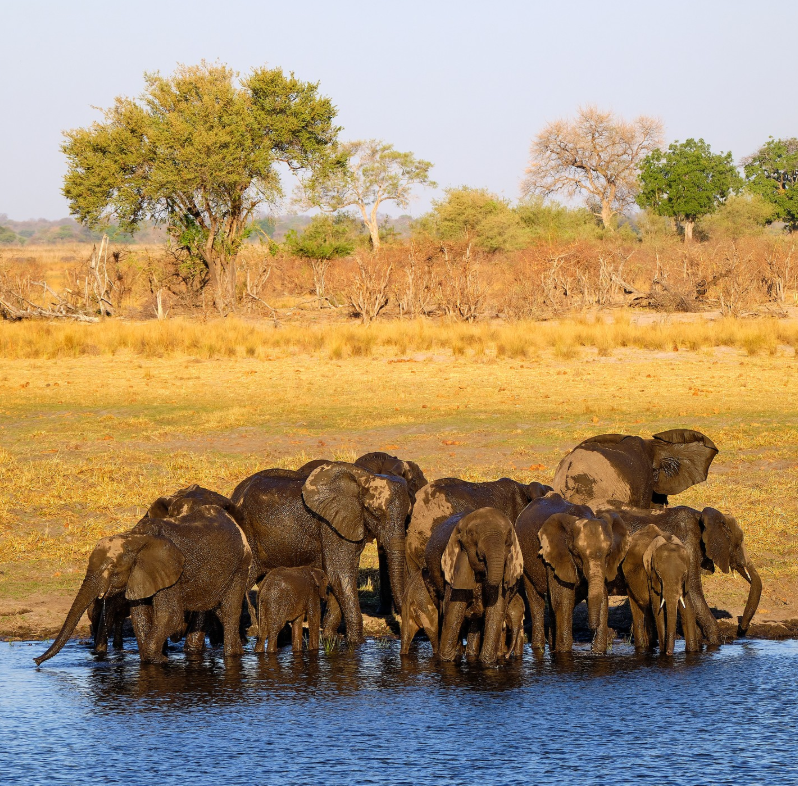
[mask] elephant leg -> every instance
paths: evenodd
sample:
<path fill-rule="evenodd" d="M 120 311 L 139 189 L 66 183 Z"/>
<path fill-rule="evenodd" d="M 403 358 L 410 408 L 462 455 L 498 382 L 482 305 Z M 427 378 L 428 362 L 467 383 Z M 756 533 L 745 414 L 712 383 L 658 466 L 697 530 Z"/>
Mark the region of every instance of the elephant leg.
<path fill-rule="evenodd" d="M 238 572 L 233 578 L 222 599 L 217 613 L 223 628 L 224 644 L 224 653 L 225 657 L 239 656 L 243 654 L 243 648 L 240 633 L 240 621 L 243 603 L 248 581 L 247 570 Z"/>
<path fill-rule="evenodd" d="M 172 632 L 181 628 L 184 623 L 184 613 L 177 599 L 177 592 L 169 592 L 172 588 L 157 593 L 153 596 L 152 609 L 152 624 L 147 639 L 143 642 L 139 642 L 140 657 L 143 662 L 166 662 L 167 659 L 163 651 L 168 639 Z"/>
<path fill-rule="evenodd" d="M 322 625 L 323 631 L 323 636 L 328 639 L 335 637 L 342 619 L 341 607 L 333 593 L 328 593 L 327 606 Z"/>
<path fill-rule="evenodd" d="M 576 603 L 576 593 L 574 587 L 561 582 L 552 574 L 553 581 L 550 581 L 550 603 L 554 620 L 554 650 L 558 652 L 570 652 L 573 647 L 573 614 Z"/>
<path fill-rule="evenodd" d="M 113 647 L 115 650 L 119 650 L 123 649 L 123 630 L 124 622 L 127 616 L 125 612 L 125 603 L 120 603 L 118 608 L 115 609 L 113 624 Z"/>
<path fill-rule="evenodd" d="M 257 636 L 255 648 L 255 652 L 260 653 L 264 652 L 266 639 L 268 638 L 268 617 L 265 594 L 262 588 L 258 590 L 257 601 Z"/>
<path fill-rule="evenodd" d="M 199 657 L 204 650 L 205 644 L 205 628 L 207 615 L 203 612 L 194 612 L 190 614 L 190 619 L 184 646 L 184 652 L 187 657 Z"/>
<path fill-rule="evenodd" d="M 357 580 L 360 557 L 363 549 L 363 543 L 348 543 L 334 536 L 337 541 L 332 549 L 327 550 L 334 552 L 325 554 L 325 568 L 335 597 L 340 605 L 345 624 L 348 643 L 356 645 L 363 642 L 363 624 L 359 601 L 357 586 Z"/>
<path fill-rule="evenodd" d="M 303 646 L 303 624 L 304 614 L 303 614 L 291 621 L 292 641 L 292 651 L 295 653 L 302 652 Z"/>
<path fill-rule="evenodd" d="M 148 640 L 153 623 L 153 610 L 151 604 L 143 602 L 135 602 L 131 604 L 131 620 L 140 653 L 145 642 Z"/>
<path fill-rule="evenodd" d="M 685 652 L 695 652 L 699 651 L 700 647 L 695 614 L 689 596 L 684 599 L 685 606 L 679 611 L 681 617 L 682 629 L 685 641 Z"/>
<path fill-rule="evenodd" d="M 466 639 L 466 657 L 470 659 L 479 657 L 482 641 L 482 619 L 470 619 Z"/>
<path fill-rule="evenodd" d="M 632 620 L 633 636 L 635 649 L 638 651 L 648 650 L 650 646 L 646 620 L 646 612 L 647 606 L 642 608 L 630 594 L 629 599 Z"/>
<path fill-rule="evenodd" d="M 448 598 L 445 603 L 439 653 L 441 659 L 445 661 L 454 660 L 461 648 L 461 632 L 467 604 L 471 601 L 469 590 L 467 599 L 459 600 Z"/>
<path fill-rule="evenodd" d="M 276 653 L 278 649 L 278 641 L 279 635 L 284 625 L 284 621 L 275 619 L 276 620 L 264 620 L 262 624 L 266 624 L 266 633 L 267 641 L 265 649 L 266 653 Z"/>
<path fill-rule="evenodd" d="M 429 639 L 431 644 L 433 655 L 437 655 L 439 648 L 438 634 L 439 628 L 439 616 L 436 608 L 430 604 L 430 606 L 427 610 L 420 613 L 420 620 L 425 632 Z"/>
<path fill-rule="evenodd" d="M 524 586 L 531 615 L 531 645 L 534 650 L 543 650 L 545 647 L 545 594 L 540 594 L 535 587 L 532 581 L 524 573 Z"/>
<path fill-rule="evenodd" d="M 377 613 L 381 615 L 390 615 L 393 610 L 393 601 L 387 555 L 384 548 L 378 543 L 377 548 L 379 569 L 380 591 L 379 595 L 380 601 L 379 607 Z"/>
<path fill-rule="evenodd" d="M 96 609 L 94 616 L 95 620 L 92 625 L 94 642 L 94 650 L 96 654 L 101 655 L 107 654 L 108 644 L 108 635 L 107 620 L 108 614 L 106 610 L 107 599 L 95 601 Z"/>
<path fill-rule="evenodd" d="M 319 649 L 319 636 L 321 616 L 321 602 L 319 597 L 315 595 L 309 601 L 307 612 L 308 630 L 308 651 L 315 651 Z"/>

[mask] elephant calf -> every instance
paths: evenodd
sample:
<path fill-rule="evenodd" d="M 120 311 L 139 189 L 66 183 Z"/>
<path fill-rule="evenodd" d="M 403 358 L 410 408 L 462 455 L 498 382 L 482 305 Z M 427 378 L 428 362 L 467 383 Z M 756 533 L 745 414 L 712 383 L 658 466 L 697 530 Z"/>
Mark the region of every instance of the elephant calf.
<path fill-rule="evenodd" d="M 676 536 L 662 531 L 653 523 L 631 536 L 629 548 L 622 564 L 622 569 L 632 614 L 635 649 L 644 650 L 653 648 L 655 635 L 659 642 L 660 652 L 668 656 L 673 655 L 677 618 L 680 613 L 687 651 L 695 651 L 699 648 L 695 614 L 691 601 L 688 596 L 688 580 L 690 564 L 689 554 L 685 546 Z"/>
<path fill-rule="evenodd" d="M 310 567 L 284 567 L 271 570 L 261 583 L 258 594 L 258 611 L 259 629 L 255 652 L 276 652 L 278 635 L 286 623 L 290 622 L 292 630 L 292 651 L 301 653 L 303 636 L 303 620 L 307 618 L 309 635 L 308 650 L 319 650 L 319 632 L 321 620 L 321 601 L 327 599 L 328 577 L 322 569 Z"/>
<path fill-rule="evenodd" d="M 416 571 L 407 582 L 402 606 L 401 623 L 401 654 L 405 655 L 409 653 L 410 646 L 415 635 L 422 628 L 430 640 L 434 656 L 438 654 L 439 628 L 439 611 L 437 599 L 430 594 L 426 580 L 426 571 Z"/>

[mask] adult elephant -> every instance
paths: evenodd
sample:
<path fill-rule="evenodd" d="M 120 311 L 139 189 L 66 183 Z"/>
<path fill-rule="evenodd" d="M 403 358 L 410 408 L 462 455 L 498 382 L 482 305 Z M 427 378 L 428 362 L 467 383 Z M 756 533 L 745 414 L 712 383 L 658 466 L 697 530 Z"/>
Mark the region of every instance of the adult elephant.
<path fill-rule="evenodd" d="M 495 508 L 514 521 L 527 504 L 532 500 L 540 498 L 552 488 L 537 482 L 523 484 L 509 478 L 486 482 L 470 482 L 456 478 L 444 478 L 433 481 L 421 489 L 417 496 L 407 534 L 406 550 L 408 570 L 410 574 L 422 569 L 425 564 L 424 554 L 428 540 L 437 527 L 454 514 L 468 512 L 485 507 Z"/>
<path fill-rule="evenodd" d="M 593 509 L 610 504 L 646 508 L 667 504 L 668 495 L 677 494 L 697 483 L 705 481 L 711 464 L 718 451 L 714 443 L 702 433 L 686 429 L 675 429 L 655 434 L 652 439 L 616 434 L 599 435 L 584 441 L 571 451 L 559 464 L 553 482 L 554 490 L 573 503 L 590 505 Z"/>
<path fill-rule="evenodd" d="M 160 497 L 151 504 L 145 518 L 158 519 L 180 516 L 206 505 L 214 505 L 229 513 L 232 509 L 232 503 L 230 499 L 212 490 L 202 487 L 197 484 L 193 484 L 180 490 L 169 496 Z"/>
<path fill-rule="evenodd" d="M 583 600 L 587 599 L 589 628 L 594 632 L 592 647 L 593 652 L 605 653 L 608 646 L 608 582 L 614 581 L 629 545 L 629 531 L 619 516 L 609 512 L 597 518 L 589 507 L 568 502 L 559 494 L 551 493 L 527 505 L 514 524 L 523 556 L 524 586 L 532 617 L 532 647 L 542 651 L 545 641 L 544 620 L 545 602 L 548 597 L 553 619 L 552 647 L 556 651 L 571 651 L 573 644 L 573 614 L 575 606 Z"/>
<path fill-rule="evenodd" d="M 252 547 L 253 555 L 250 585 L 256 583 L 273 568 L 309 566 L 322 568 L 329 577 L 332 593 L 324 623 L 324 635 L 333 636 L 343 614 L 348 640 L 354 643 L 362 642 L 362 615 L 358 603 L 357 581 L 360 556 L 368 538 L 373 536 L 386 551 L 395 605 L 400 609 L 405 570 L 405 521 L 411 504 L 405 480 L 394 476 L 378 475 L 346 462 L 327 462 L 316 468 L 306 478 L 303 473 L 286 470 L 268 470 L 257 473 L 240 484 L 233 493 L 234 512 Z"/>
<path fill-rule="evenodd" d="M 130 612 L 142 662 L 162 662 L 166 659 L 162 651 L 168 637 L 185 632 L 187 619 L 193 612 L 216 611 L 224 628 L 224 651 L 226 656 L 239 655 L 242 651 L 239 633 L 239 621 L 251 560 L 251 552 L 242 531 L 231 517 L 217 506 L 202 506 L 176 518 L 144 519 L 131 531 L 101 539 L 90 556 L 85 577 L 60 632 L 48 650 L 35 660 L 38 665 L 56 654 L 70 637 L 81 616 L 95 599 L 123 594 L 130 603 Z"/>
<path fill-rule="evenodd" d="M 631 532 L 636 533 L 654 523 L 662 532 L 676 536 L 685 546 L 689 555 L 689 566 L 687 590 L 700 630 L 709 645 L 718 645 L 721 640 L 718 623 L 711 611 L 704 596 L 701 580 L 701 569 L 714 572 L 717 567 L 722 573 L 737 571 L 750 585 L 746 605 L 738 626 L 738 635 L 745 635 L 758 606 L 762 589 L 762 582 L 745 549 L 743 532 L 735 518 L 708 506 L 701 511 L 684 506 L 679 506 L 660 510 L 646 510 L 625 508 L 617 511 Z"/>
<path fill-rule="evenodd" d="M 482 662 L 492 664 L 497 658 L 508 604 L 516 594 L 523 571 L 523 558 L 513 524 L 503 512 L 494 508 L 484 507 L 464 515 L 453 515 L 432 532 L 425 550 L 425 561 L 428 567 L 429 584 L 443 613 L 440 637 L 439 654 L 442 660 L 454 660 L 460 649 L 463 623 L 469 621 L 467 656 L 478 656 Z"/>

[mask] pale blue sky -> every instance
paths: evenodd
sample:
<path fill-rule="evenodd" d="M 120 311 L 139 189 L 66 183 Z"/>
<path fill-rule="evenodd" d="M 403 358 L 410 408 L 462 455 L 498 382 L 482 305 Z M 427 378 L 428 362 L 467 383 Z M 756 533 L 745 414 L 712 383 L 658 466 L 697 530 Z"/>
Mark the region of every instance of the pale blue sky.
<path fill-rule="evenodd" d="M 115 96 L 141 93 L 143 71 L 171 72 L 176 64 L 218 59 L 243 72 L 262 63 L 294 71 L 302 79 L 317 80 L 338 107 L 343 139 L 379 138 L 434 162 L 433 176 L 443 186 L 483 186 L 515 200 L 532 138 L 546 121 L 573 114 L 579 104 L 594 103 L 625 115 L 652 114 L 664 120 L 668 141 L 703 136 L 716 151 L 731 150 L 738 161 L 770 136 L 798 136 L 798 103 L 794 98 L 795 55 L 789 39 L 798 22 L 798 3 L 793 1 L 683 0 L 656 3 L 567 1 L 410 2 L 255 2 L 251 0 L 98 2 L 91 0 L 0 0 L 0 210 L 15 219 L 64 217 L 69 212 L 60 191 L 65 162 L 59 150 L 62 129 L 87 125 L 100 116 L 92 107 L 108 107 Z M 435 193 L 426 189 L 410 207 L 414 216 L 424 211 Z"/>

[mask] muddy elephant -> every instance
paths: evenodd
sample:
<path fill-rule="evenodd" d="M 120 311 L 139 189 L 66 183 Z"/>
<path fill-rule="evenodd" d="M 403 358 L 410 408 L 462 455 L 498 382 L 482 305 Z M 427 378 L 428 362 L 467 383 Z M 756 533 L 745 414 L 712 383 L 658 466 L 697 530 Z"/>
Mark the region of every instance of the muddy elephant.
<path fill-rule="evenodd" d="M 433 531 L 453 514 L 469 512 L 483 507 L 497 508 L 513 522 L 530 501 L 539 498 L 552 489 L 538 482 L 523 484 L 508 478 L 487 482 L 470 482 L 455 478 L 444 478 L 433 481 L 421 489 L 417 497 L 407 534 L 406 554 L 409 576 L 424 567 L 424 556 L 427 543 Z"/>
<path fill-rule="evenodd" d="M 242 651 L 239 633 L 239 620 L 251 562 L 251 553 L 246 538 L 234 520 L 218 506 L 199 506 L 189 513 L 174 518 L 144 519 L 131 531 L 101 539 L 90 556 L 85 577 L 60 632 L 48 650 L 35 661 L 39 664 L 54 656 L 69 638 L 82 615 L 94 600 L 122 593 L 130 603 L 131 616 L 142 662 L 164 662 L 163 648 L 169 636 L 186 632 L 186 621 L 196 612 L 216 611 L 224 628 L 224 651 L 226 656 L 239 655 Z"/>
<path fill-rule="evenodd" d="M 437 598 L 430 590 L 426 571 L 415 571 L 408 579 L 402 604 L 401 627 L 401 645 L 400 654 L 407 655 L 414 636 L 419 630 L 423 629 L 431 644 L 433 655 L 438 655 L 439 629 L 439 606 Z"/>
<path fill-rule="evenodd" d="M 638 532 L 653 523 L 664 533 L 675 535 L 686 547 L 690 559 L 687 596 L 691 603 L 699 627 L 707 644 L 716 645 L 721 641 L 719 626 L 706 601 L 701 582 L 701 570 L 714 572 L 717 567 L 722 573 L 737 572 L 750 584 L 746 605 L 738 626 L 738 635 L 745 635 L 758 606 L 762 589 L 762 582 L 745 549 L 743 532 L 735 518 L 708 506 L 701 511 L 684 506 L 678 506 L 661 510 L 646 510 L 622 508 L 617 511 L 632 533 Z"/>
<path fill-rule="evenodd" d="M 622 577 L 629 600 L 633 623 L 634 644 L 637 650 L 653 650 L 654 642 L 658 640 L 661 654 L 673 655 L 677 623 L 677 618 L 681 616 L 686 651 L 697 651 L 699 647 L 695 615 L 688 592 L 689 554 L 684 544 L 673 534 L 664 532 L 652 523 L 631 536 L 628 550 L 621 566 Z"/>
<path fill-rule="evenodd" d="M 550 605 L 553 630 L 551 644 L 554 651 L 571 651 L 573 644 L 573 614 L 575 606 L 583 600 L 587 600 L 589 628 L 594 632 L 592 651 L 605 653 L 609 645 L 608 608 L 608 583 L 617 578 L 618 568 L 628 549 L 629 533 L 621 518 L 610 511 L 598 518 L 588 506 L 571 504 L 557 493 L 552 493 L 529 504 L 514 523 L 523 555 L 524 571 L 524 586 L 532 618 L 532 647 L 542 651 L 545 642 L 544 615 L 546 598 Z"/>
<path fill-rule="evenodd" d="M 452 516 L 432 533 L 425 551 L 425 560 L 429 576 L 429 585 L 441 609 L 439 655 L 442 660 L 452 660 L 460 653 L 464 623 L 468 626 L 467 656 L 478 657 L 483 663 L 494 664 L 500 653 L 503 628 L 508 604 L 517 593 L 523 570 L 523 558 L 512 522 L 503 512 L 495 508 L 483 507 L 466 514 Z"/>
<path fill-rule="evenodd" d="M 363 641 L 362 616 L 359 605 L 357 583 L 360 556 L 368 538 L 373 537 L 386 550 L 394 602 L 400 610 L 405 576 L 405 522 L 410 505 L 406 482 L 400 477 L 378 475 L 346 462 L 330 462 L 317 467 L 306 478 L 303 473 L 286 470 L 264 470 L 243 481 L 233 492 L 234 514 L 249 540 L 253 553 L 251 584 L 258 582 L 273 568 L 308 566 L 322 568 L 328 576 L 332 592 L 324 622 L 324 634 L 332 637 L 336 632 L 343 613 L 348 641 L 355 643 Z"/>
<path fill-rule="evenodd" d="M 230 499 L 216 492 L 200 486 L 195 483 L 185 488 L 179 490 L 170 496 L 160 497 L 150 505 L 145 518 L 172 518 L 186 514 L 199 507 L 207 505 L 214 505 L 229 513 L 233 507 Z"/>
<path fill-rule="evenodd" d="M 552 484 L 555 491 L 571 502 L 588 505 L 595 509 L 609 504 L 645 508 L 667 504 L 668 495 L 678 494 L 693 485 L 705 481 L 711 464 L 718 451 L 714 443 L 700 432 L 686 429 L 676 429 L 655 434 L 652 439 L 616 434 L 599 435 L 584 441 L 563 458 L 558 467 Z"/>
<path fill-rule="evenodd" d="M 270 572 L 261 583 L 258 593 L 258 610 L 259 630 L 255 652 L 276 652 L 278 635 L 286 623 L 290 623 L 292 632 L 292 651 L 301 653 L 303 642 L 303 620 L 308 619 L 308 650 L 318 650 L 321 619 L 321 602 L 327 599 L 328 578 L 322 569 L 309 567 L 293 568 L 278 568 Z"/>

